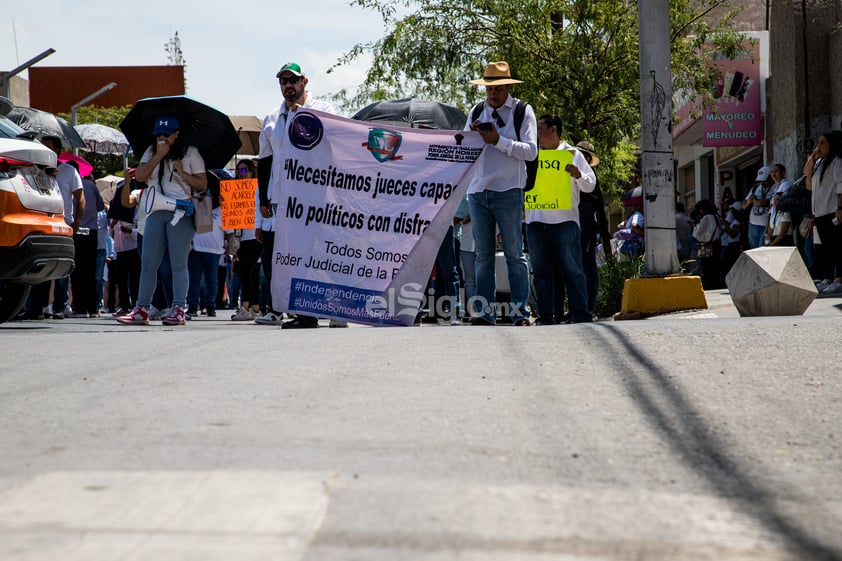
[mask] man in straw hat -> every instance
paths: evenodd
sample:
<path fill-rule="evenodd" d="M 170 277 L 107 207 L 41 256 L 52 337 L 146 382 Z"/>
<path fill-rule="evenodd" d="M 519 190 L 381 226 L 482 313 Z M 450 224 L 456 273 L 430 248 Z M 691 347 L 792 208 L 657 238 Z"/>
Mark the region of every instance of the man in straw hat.
<path fill-rule="evenodd" d="M 529 314 L 526 304 L 529 292 L 529 275 L 522 236 L 523 190 L 526 180 L 526 161 L 535 159 L 537 155 L 536 119 L 533 108 L 510 95 L 512 85 L 523 82 L 512 79 L 508 63 L 501 61 L 487 64 L 483 77 L 470 82 L 485 87 L 487 100 L 473 109 L 464 130 L 478 131 L 487 145 L 480 157 L 479 168 L 468 187 L 468 201 L 475 239 L 477 296 L 483 304 L 478 314 L 472 318 L 472 325 L 492 325 L 496 324 L 495 296 L 496 292 L 495 267 L 496 233 L 499 228 L 506 261 L 511 294 L 511 317 L 515 325 L 529 326 Z M 522 121 L 517 128 L 515 122 L 522 114 Z"/>

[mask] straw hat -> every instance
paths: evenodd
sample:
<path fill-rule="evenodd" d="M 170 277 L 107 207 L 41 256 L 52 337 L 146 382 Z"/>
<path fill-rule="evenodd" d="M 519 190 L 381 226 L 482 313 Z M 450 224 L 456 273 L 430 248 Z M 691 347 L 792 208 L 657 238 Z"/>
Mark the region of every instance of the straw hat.
<path fill-rule="evenodd" d="M 599 157 L 595 153 L 593 144 L 587 141 L 581 141 L 575 146 L 581 151 L 586 152 L 590 154 L 592 158 L 590 165 L 592 167 L 596 167 L 600 161 Z"/>
<path fill-rule="evenodd" d="M 469 81 L 470 83 L 484 86 L 503 84 L 513 84 L 524 83 L 520 80 L 512 79 L 508 63 L 504 61 L 490 62 L 486 68 L 482 78 Z"/>

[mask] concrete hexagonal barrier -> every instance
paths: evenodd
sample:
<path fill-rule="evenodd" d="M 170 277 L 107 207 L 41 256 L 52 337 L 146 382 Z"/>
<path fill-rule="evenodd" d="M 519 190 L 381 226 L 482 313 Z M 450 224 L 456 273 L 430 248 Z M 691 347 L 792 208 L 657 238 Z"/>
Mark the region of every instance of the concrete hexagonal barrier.
<path fill-rule="evenodd" d="M 792 247 L 763 247 L 746 251 L 742 253 L 726 277 L 726 284 L 734 304 L 741 316 L 802 315 L 817 296 L 817 290 L 809 272 L 796 248 Z"/>

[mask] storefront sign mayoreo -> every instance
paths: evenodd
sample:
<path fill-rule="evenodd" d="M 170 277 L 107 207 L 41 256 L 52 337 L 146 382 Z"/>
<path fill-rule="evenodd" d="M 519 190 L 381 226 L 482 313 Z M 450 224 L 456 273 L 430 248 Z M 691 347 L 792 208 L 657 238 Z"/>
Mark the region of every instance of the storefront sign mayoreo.
<path fill-rule="evenodd" d="M 706 112 L 703 123 L 702 145 L 706 147 L 735 146 L 758 146 L 762 141 L 761 128 L 760 66 L 757 60 L 758 52 L 758 40 L 748 38 L 743 44 L 745 53 L 735 60 L 721 60 L 717 62 L 721 69 L 714 94 L 717 99 L 717 112 Z"/>

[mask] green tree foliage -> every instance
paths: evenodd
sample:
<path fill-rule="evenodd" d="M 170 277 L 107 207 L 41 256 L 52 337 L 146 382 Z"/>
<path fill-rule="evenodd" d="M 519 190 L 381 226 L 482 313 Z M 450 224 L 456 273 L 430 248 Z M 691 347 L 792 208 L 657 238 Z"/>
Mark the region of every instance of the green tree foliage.
<path fill-rule="evenodd" d="M 91 124 L 96 123 L 107 126 L 112 128 L 119 129 L 119 124 L 132 108 L 131 105 L 108 107 L 102 107 L 94 105 L 81 106 L 77 111 L 77 124 Z M 69 121 L 71 117 L 69 113 L 59 113 L 58 115 Z"/>
<path fill-rule="evenodd" d="M 507 60 L 516 78 L 525 81 L 514 88 L 514 95 L 530 102 L 538 114 L 557 113 L 564 123 L 563 138 L 574 143 L 583 139 L 593 142 L 605 163 L 600 165 L 601 183 L 609 193 L 618 180 L 628 180 L 634 175 L 634 139 L 639 138 L 640 122 L 637 2 L 629 0 L 527 0 L 519 3 L 508 0 L 355 0 L 351 3 L 379 12 L 387 26 L 387 34 L 375 42 L 357 45 L 337 62 L 337 66 L 352 63 L 365 53 L 374 58 L 364 82 L 355 93 L 341 92 L 336 99 L 350 110 L 369 102 L 411 96 L 451 103 L 467 110 L 484 96 L 482 89 L 468 83 L 481 75 L 488 61 Z M 734 15 L 727 0 L 670 0 L 674 87 L 700 92 L 712 92 L 716 74 L 712 55 L 733 58 L 739 51 L 737 34 L 731 31 Z M 699 99 L 705 107 L 712 98 L 707 93 Z"/>
<path fill-rule="evenodd" d="M 77 124 L 99 123 L 119 130 L 119 124 L 131 109 L 131 105 L 116 107 L 101 107 L 93 105 L 80 107 L 77 112 Z M 103 177 L 110 174 L 122 176 L 124 163 L 122 155 L 101 154 L 80 150 L 80 155 L 95 167 L 93 174 L 95 178 Z M 71 117 L 70 113 L 60 113 L 57 115 L 69 121 Z M 137 157 L 133 155 L 130 158 L 130 165 L 137 165 Z"/>

